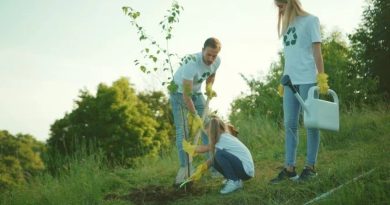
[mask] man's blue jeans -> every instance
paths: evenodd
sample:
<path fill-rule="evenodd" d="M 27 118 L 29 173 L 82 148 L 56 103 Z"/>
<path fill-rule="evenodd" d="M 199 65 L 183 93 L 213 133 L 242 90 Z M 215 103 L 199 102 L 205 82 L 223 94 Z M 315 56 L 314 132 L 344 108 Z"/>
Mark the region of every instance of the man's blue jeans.
<path fill-rule="evenodd" d="M 299 102 L 289 87 L 285 86 L 284 85 L 283 107 L 284 115 L 285 137 L 285 166 L 295 166 L 296 162 L 296 155 L 297 147 L 299 142 L 298 129 L 299 115 L 301 110 L 301 106 Z M 316 162 L 319 146 L 320 140 L 319 129 L 307 129 L 307 152 L 306 165 L 314 165 Z M 315 86 L 315 84 L 302 84 L 300 85 L 295 85 L 301 97 L 305 100 L 307 99 L 308 91 L 310 87 Z"/>
<path fill-rule="evenodd" d="M 185 167 L 187 164 L 187 157 L 182 145 L 183 139 L 186 136 L 189 140 L 188 132 L 189 134 L 188 127 L 187 118 L 188 110 L 183 99 L 183 93 L 170 93 L 170 100 L 172 108 L 173 115 L 176 133 L 176 144 L 178 151 L 179 162 L 181 167 Z M 196 109 L 198 114 L 202 117 L 205 107 L 205 97 L 200 93 L 198 94 L 192 95 L 192 100 Z M 208 144 L 208 138 L 206 134 L 202 132 L 202 140 L 203 144 Z"/>

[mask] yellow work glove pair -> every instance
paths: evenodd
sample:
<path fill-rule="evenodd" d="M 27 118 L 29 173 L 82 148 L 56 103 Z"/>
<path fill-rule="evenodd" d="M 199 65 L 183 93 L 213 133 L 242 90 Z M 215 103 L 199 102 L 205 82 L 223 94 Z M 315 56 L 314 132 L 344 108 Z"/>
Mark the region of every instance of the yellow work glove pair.
<path fill-rule="evenodd" d="M 199 115 L 198 114 L 189 112 L 188 119 L 191 125 L 191 133 L 195 135 L 198 131 L 199 130 L 203 128 L 203 122 Z"/>
<path fill-rule="evenodd" d="M 216 92 L 213 90 L 212 89 L 212 84 L 207 84 L 206 87 L 206 95 L 209 99 L 213 99 L 212 98 L 217 96 Z"/>
<path fill-rule="evenodd" d="M 319 88 L 319 93 L 322 94 L 327 94 L 328 92 L 329 87 L 328 82 L 328 75 L 325 73 L 318 73 L 317 76 L 317 85 Z"/>
<path fill-rule="evenodd" d="M 196 145 L 192 145 L 184 139 L 183 138 L 183 143 L 182 141 L 184 151 L 188 153 L 190 157 L 195 156 L 197 155 L 196 150 L 195 152 L 197 146 Z"/>
<path fill-rule="evenodd" d="M 203 162 L 205 163 L 200 164 L 196 169 L 194 173 L 190 176 L 190 180 L 192 181 L 196 181 L 200 179 L 202 177 L 203 173 L 205 173 L 207 171 L 208 167 L 207 162 Z"/>

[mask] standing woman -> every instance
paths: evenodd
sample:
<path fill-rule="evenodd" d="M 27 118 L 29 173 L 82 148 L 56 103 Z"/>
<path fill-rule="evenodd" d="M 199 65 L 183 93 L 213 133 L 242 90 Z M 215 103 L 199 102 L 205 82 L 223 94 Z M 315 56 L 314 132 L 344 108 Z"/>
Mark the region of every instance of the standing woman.
<path fill-rule="evenodd" d="M 327 84 L 327 76 L 324 72 L 323 60 L 321 50 L 321 36 L 319 18 L 305 11 L 298 0 L 274 0 L 275 4 L 278 8 L 278 35 L 283 39 L 285 63 L 283 75 L 289 75 L 292 83 L 297 89 L 302 98 L 306 100 L 309 88 L 317 84 L 320 88 L 320 93 L 325 94 L 329 88 Z M 307 154 L 305 166 L 299 177 L 296 172 L 296 153 L 299 140 L 298 133 L 298 125 L 301 106 L 291 90 L 292 89 L 286 88 L 283 94 L 283 106 L 285 134 L 285 167 L 275 178 L 271 180 L 272 185 L 287 179 L 296 180 L 305 180 L 317 176 L 314 166 L 316 162 L 320 142 L 319 129 L 307 129 Z"/>

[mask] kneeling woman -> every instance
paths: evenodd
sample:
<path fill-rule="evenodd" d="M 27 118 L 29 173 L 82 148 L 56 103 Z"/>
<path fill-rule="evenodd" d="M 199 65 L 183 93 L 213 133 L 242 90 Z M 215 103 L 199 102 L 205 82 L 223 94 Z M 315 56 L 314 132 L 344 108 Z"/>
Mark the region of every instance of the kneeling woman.
<path fill-rule="evenodd" d="M 225 182 L 225 186 L 221 189 L 220 194 L 226 194 L 243 187 L 243 181 L 247 180 L 254 177 L 254 163 L 250 151 L 238 138 L 232 135 L 230 130 L 222 120 L 216 116 L 212 116 L 205 126 L 206 131 L 209 137 L 209 145 L 201 145 L 196 147 L 194 151 L 197 153 L 202 153 L 210 151 L 213 156 L 206 162 L 198 167 L 194 174 L 204 171 L 211 165 L 226 178 Z"/>

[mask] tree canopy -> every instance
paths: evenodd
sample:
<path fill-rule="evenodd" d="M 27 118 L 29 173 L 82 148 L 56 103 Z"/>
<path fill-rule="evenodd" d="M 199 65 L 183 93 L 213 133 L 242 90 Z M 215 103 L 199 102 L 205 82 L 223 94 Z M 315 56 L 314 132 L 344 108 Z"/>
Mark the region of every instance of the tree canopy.
<path fill-rule="evenodd" d="M 84 90 L 80 92 L 79 100 L 75 100 L 76 107 L 71 113 L 67 113 L 63 118 L 55 121 L 51 128 L 51 136 L 48 141 L 49 150 L 51 154 L 57 152 L 63 155 L 69 155 L 73 154 L 81 149 L 86 149 L 101 150 L 110 162 L 126 165 L 131 165 L 134 159 L 147 155 L 152 155 L 157 153 L 162 145 L 166 143 L 169 131 L 166 131 L 163 125 L 156 121 L 161 115 L 161 111 L 153 111 L 149 106 L 156 106 L 151 99 L 149 105 L 139 98 L 136 94 L 127 78 L 121 78 L 113 83 L 111 87 L 101 83 L 98 88 L 95 96 Z M 155 94 L 156 103 L 163 99 L 162 95 Z M 146 99 L 149 95 L 142 95 L 141 99 Z"/>

